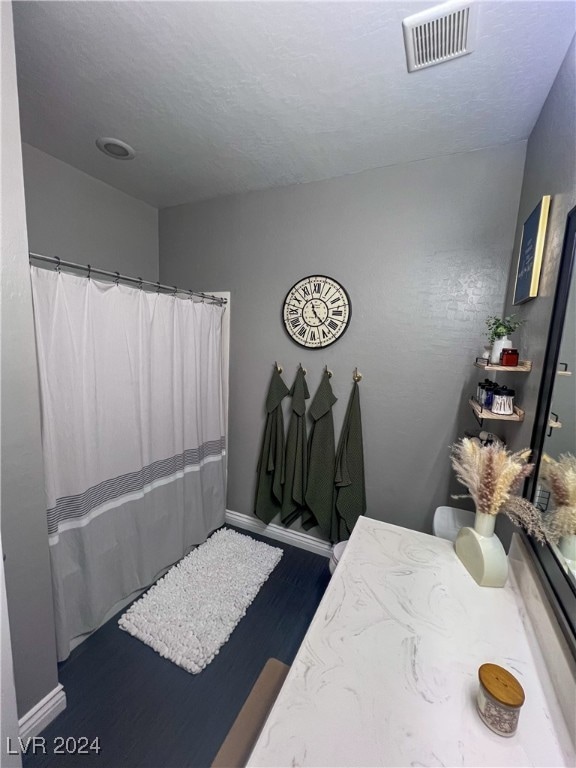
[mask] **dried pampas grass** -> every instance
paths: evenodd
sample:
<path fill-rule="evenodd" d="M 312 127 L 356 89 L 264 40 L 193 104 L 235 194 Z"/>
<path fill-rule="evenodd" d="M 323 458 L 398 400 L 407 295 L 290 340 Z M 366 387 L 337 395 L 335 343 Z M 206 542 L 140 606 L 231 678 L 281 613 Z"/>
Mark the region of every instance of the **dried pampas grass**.
<path fill-rule="evenodd" d="M 534 465 L 527 462 L 531 451 L 525 450 L 513 453 L 507 451 L 503 446 L 496 444 L 484 446 L 466 437 L 452 446 L 452 464 L 459 482 L 468 488 L 468 497 L 472 498 L 478 512 L 493 515 L 504 513 L 516 524 L 525 528 L 527 532 L 542 543 L 546 540 L 547 532 L 540 512 L 530 502 L 516 495 L 523 480 L 531 474 Z"/>
<path fill-rule="evenodd" d="M 539 479 L 546 488 L 551 492 L 555 507 L 547 516 L 547 522 L 550 532 L 551 539 L 556 542 L 560 537 L 569 535 L 576 534 L 576 457 L 569 453 L 559 455 L 558 461 L 544 453 L 540 468 Z"/>

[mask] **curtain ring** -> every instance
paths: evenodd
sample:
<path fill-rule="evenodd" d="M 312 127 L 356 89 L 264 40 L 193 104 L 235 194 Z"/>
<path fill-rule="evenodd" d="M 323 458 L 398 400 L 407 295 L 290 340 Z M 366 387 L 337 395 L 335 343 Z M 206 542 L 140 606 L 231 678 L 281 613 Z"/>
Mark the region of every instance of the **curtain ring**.
<path fill-rule="evenodd" d="M 173 286 L 173 294 L 172 292 L 173 297 L 175 297 L 178 291 L 178 290 L 177 286 Z"/>
<path fill-rule="evenodd" d="M 161 285 L 159 281 L 158 280 L 156 284 L 157 286 L 157 294 L 161 293 L 160 292 Z"/>
<path fill-rule="evenodd" d="M 138 277 L 138 286 L 141 291 L 143 287 L 143 281 L 141 277 L 139 275 Z"/>
<path fill-rule="evenodd" d="M 116 273 L 116 278 L 114 282 L 115 282 L 116 286 L 120 285 L 119 284 L 120 274 L 117 270 Z"/>
<path fill-rule="evenodd" d="M 61 272 L 61 261 L 60 257 L 56 257 L 57 261 L 57 265 L 56 270 L 58 274 Z"/>
<path fill-rule="evenodd" d="M 87 265 L 88 271 L 87 277 L 89 281 L 91 278 L 91 265 L 89 264 Z"/>

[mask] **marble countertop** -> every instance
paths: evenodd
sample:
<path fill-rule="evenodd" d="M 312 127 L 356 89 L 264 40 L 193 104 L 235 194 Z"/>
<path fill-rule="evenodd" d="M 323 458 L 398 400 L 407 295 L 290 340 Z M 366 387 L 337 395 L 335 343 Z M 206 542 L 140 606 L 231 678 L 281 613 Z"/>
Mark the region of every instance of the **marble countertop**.
<path fill-rule="evenodd" d="M 360 518 L 249 760 L 248 766 L 332 766 L 575 766 L 574 751 L 540 653 L 523 622 L 522 600 L 512 574 L 504 589 L 478 587 L 457 558 L 451 542 L 367 518 Z M 494 662 L 513 672 L 527 693 L 516 734 L 509 739 L 496 735 L 483 724 L 476 712 L 477 670 L 483 662 Z"/>

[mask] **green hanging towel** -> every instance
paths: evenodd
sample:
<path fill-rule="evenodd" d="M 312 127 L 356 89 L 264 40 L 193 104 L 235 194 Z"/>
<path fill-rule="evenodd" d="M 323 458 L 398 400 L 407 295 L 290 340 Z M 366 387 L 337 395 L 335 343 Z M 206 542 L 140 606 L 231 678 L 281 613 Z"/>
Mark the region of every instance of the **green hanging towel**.
<path fill-rule="evenodd" d="M 289 392 L 288 388 L 282 379 L 278 370 L 275 365 L 266 400 L 266 422 L 261 451 L 257 467 L 257 480 L 254 510 L 255 515 L 267 524 L 280 512 L 282 505 L 282 485 L 284 481 L 284 425 L 281 404 L 283 399 Z"/>
<path fill-rule="evenodd" d="M 337 452 L 335 480 L 336 490 L 336 514 L 333 519 L 331 537 L 332 541 L 348 539 L 359 516 L 366 512 L 366 503 L 362 431 L 359 390 L 358 384 L 355 380 L 342 428 Z"/>
<path fill-rule="evenodd" d="M 306 423 L 305 418 L 305 400 L 310 397 L 303 370 L 300 366 L 290 393 L 292 400 L 292 409 L 286 443 L 284 473 L 285 477 L 281 517 L 282 523 L 287 526 L 292 524 L 305 509 L 305 495 L 308 473 Z"/>
<path fill-rule="evenodd" d="M 309 409 L 309 414 L 313 421 L 308 446 L 308 480 L 306 492 L 306 502 L 311 514 L 311 520 L 302 522 L 305 528 L 317 524 L 325 535 L 330 538 L 334 511 L 335 440 L 332 406 L 338 401 L 333 393 L 328 372 L 324 371 L 320 384 Z"/>

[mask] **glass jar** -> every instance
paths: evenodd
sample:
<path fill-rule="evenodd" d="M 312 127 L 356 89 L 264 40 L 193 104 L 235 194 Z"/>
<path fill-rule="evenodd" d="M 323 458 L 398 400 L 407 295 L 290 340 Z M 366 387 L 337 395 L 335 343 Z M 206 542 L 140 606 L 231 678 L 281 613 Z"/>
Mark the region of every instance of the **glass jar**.
<path fill-rule="evenodd" d="M 519 361 L 519 354 L 517 349 L 507 348 L 502 350 L 500 361 L 501 366 L 509 366 L 513 367 L 518 365 Z"/>
<path fill-rule="evenodd" d="M 485 385 L 484 394 L 484 401 L 483 406 L 488 409 L 492 408 L 494 394 L 499 385 L 495 382 L 488 381 Z"/>
<path fill-rule="evenodd" d="M 484 723 L 493 731 L 499 735 L 506 737 L 514 736 L 518 725 L 520 710 L 525 700 L 525 694 L 521 685 L 515 677 L 505 669 L 495 664 L 488 663 L 481 665 L 478 672 L 479 680 L 479 688 L 477 696 L 477 710 Z"/>
<path fill-rule="evenodd" d="M 489 407 L 490 403 L 487 403 L 487 390 L 492 390 L 496 386 L 495 382 L 494 382 L 487 378 L 483 382 L 479 382 L 477 388 L 477 400 L 481 405 L 485 407 Z M 491 397 L 490 400 L 491 403 Z"/>
<path fill-rule="evenodd" d="M 505 386 L 494 388 L 492 403 L 490 407 L 492 413 L 500 415 L 514 415 L 514 401 L 515 391 L 510 389 Z"/>

